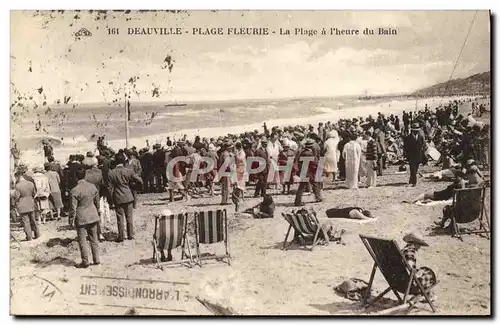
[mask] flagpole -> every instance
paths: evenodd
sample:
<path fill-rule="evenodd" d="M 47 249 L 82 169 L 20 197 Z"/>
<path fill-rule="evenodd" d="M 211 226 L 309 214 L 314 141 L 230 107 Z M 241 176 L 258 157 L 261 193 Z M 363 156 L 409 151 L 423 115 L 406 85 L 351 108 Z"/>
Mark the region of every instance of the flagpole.
<path fill-rule="evenodd" d="M 126 136 L 126 146 L 124 147 L 128 148 L 129 146 L 129 119 L 128 112 L 127 97 L 127 93 L 125 93 L 125 118 Z"/>

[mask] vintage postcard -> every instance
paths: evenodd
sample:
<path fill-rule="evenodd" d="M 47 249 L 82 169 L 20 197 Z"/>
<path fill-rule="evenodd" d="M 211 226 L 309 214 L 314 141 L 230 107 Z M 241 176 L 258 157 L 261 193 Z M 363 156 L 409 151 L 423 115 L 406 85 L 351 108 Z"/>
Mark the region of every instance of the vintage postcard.
<path fill-rule="evenodd" d="M 327 11 L 35 10 L 11 11 L 10 76 L 10 310 L 13 315 L 367 315 L 491 315 L 490 173 L 491 169 L 491 74 L 490 70 L 491 24 L 490 11 Z"/>

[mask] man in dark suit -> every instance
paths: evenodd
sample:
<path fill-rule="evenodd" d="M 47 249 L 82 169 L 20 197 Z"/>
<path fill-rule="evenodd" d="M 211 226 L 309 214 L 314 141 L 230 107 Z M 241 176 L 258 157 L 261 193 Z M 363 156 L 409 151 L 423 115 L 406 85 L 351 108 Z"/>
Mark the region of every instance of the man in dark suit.
<path fill-rule="evenodd" d="M 265 138 L 261 140 L 261 146 L 254 152 L 254 157 L 258 157 L 265 161 L 266 165 L 264 169 L 260 173 L 256 174 L 257 182 L 255 190 L 254 197 L 258 197 L 260 196 L 264 197 L 266 194 L 267 186 L 267 182 L 270 164 L 270 161 L 267 150 L 268 141 Z"/>
<path fill-rule="evenodd" d="M 425 162 L 425 156 L 426 144 L 423 133 L 421 132 L 420 127 L 418 123 L 414 123 L 411 129 L 411 133 L 405 138 L 404 147 L 404 155 L 408 160 L 410 167 L 410 178 L 409 182 L 413 187 L 416 186 L 418 169 L 420 164 Z"/>
<path fill-rule="evenodd" d="M 115 157 L 116 167 L 109 172 L 109 186 L 117 218 L 118 230 L 118 237 L 117 242 L 123 242 L 125 236 L 124 225 L 126 219 L 127 237 L 131 241 L 134 235 L 133 222 L 133 206 L 134 198 L 131 188 L 142 186 L 142 180 L 132 169 L 124 167 L 125 159 L 124 155 L 118 153 Z"/>
<path fill-rule="evenodd" d="M 307 167 L 306 174 L 306 179 L 301 179 L 300 182 L 299 187 L 297 190 L 294 205 L 297 206 L 303 206 L 302 197 L 304 191 L 305 191 L 309 184 L 312 188 L 313 192 L 315 196 L 316 202 L 322 202 L 323 199 L 321 191 L 322 185 L 316 178 L 316 174 L 318 166 L 319 161 L 319 157 L 315 155 L 314 148 L 314 142 L 312 139 L 308 139 L 305 143 L 305 148 L 301 151 L 297 157 L 296 164 L 298 166 L 297 171 L 297 176 L 301 177 L 302 172 L 303 173 L 302 169 Z M 304 163 L 307 165 L 304 167 Z"/>
<path fill-rule="evenodd" d="M 377 174 L 378 176 L 382 176 L 382 171 L 384 166 L 384 162 L 386 154 L 385 137 L 385 129 L 383 125 L 383 123 L 379 123 L 377 127 L 374 132 L 374 136 L 375 142 L 377 149 L 378 154 L 377 165 Z"/>
<path fill-rule="evenodd" d="M 93 261 L 95 265 L 100 264 L 99 258 L 98 241 L 99 205 L 99 197 L 97 188 L 91 183 L 85 180 L 86 173 L 85 168 L 82 167 L 76 171 L 76 176 L 78 179 L 78 183 L 71 191 L 71 210 L 70 214 L 72 218 L 75 218 L 75 222 L 78 238 L 81 254 L 82 262 L 75 267 L 79 268 L 87 268 L 89 265 L 89 253 L 88 249 L 87 236 L 89 237 L 91 252 L 92 250 Z"/>
<path fill-rule="evenodd" d="M 166 166 L 165 161 L 166 155 L 165 151 L 160 144 L 156 144 L 152 147 L 155 151 L 153 154 L 154 171 L 156 180 L 156 191 L 162 193 L 160 192 L 164 192 L 166 185 L 167 187 Z"/>

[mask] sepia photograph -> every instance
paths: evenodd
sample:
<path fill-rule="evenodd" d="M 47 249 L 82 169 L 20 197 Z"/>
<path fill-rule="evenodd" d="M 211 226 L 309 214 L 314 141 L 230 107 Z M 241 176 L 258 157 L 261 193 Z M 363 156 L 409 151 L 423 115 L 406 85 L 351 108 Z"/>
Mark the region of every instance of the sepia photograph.
<path fill-rule="evenodd" d="M 266 316 L 492 316 L 491 164 L 491 40 L 492 16 L 489 10 L 403 10 L 385 11 L 335 10 L 10 10 L 10 266 L 10 314 L 14 316 Z"/>

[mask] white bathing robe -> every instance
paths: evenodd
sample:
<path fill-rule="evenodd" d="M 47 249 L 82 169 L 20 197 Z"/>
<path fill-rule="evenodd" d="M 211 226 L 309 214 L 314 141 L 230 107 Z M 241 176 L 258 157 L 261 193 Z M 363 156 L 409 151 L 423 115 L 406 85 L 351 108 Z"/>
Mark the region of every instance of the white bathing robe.
<path fill-rule="evenodd" d="M 324 144 L 325 153 L 324 172 L 327 173 L 337 173 L 338 169 L 338 156 L 337 152 L 339 140 L 338 133 L 336 137 L 331 137 L 326 140 Z"/>
<path fill-rule="evenodd" d="M 356 141 L 352 140 L 346 144 L 343 151 L 343 156 L 345 160 L 346 176 L 346 182 L 347 186 L 351 189 L 358 189 L 358 178 L 359 168 L 361 156 L 361 148 L 360 144 Z"/>

